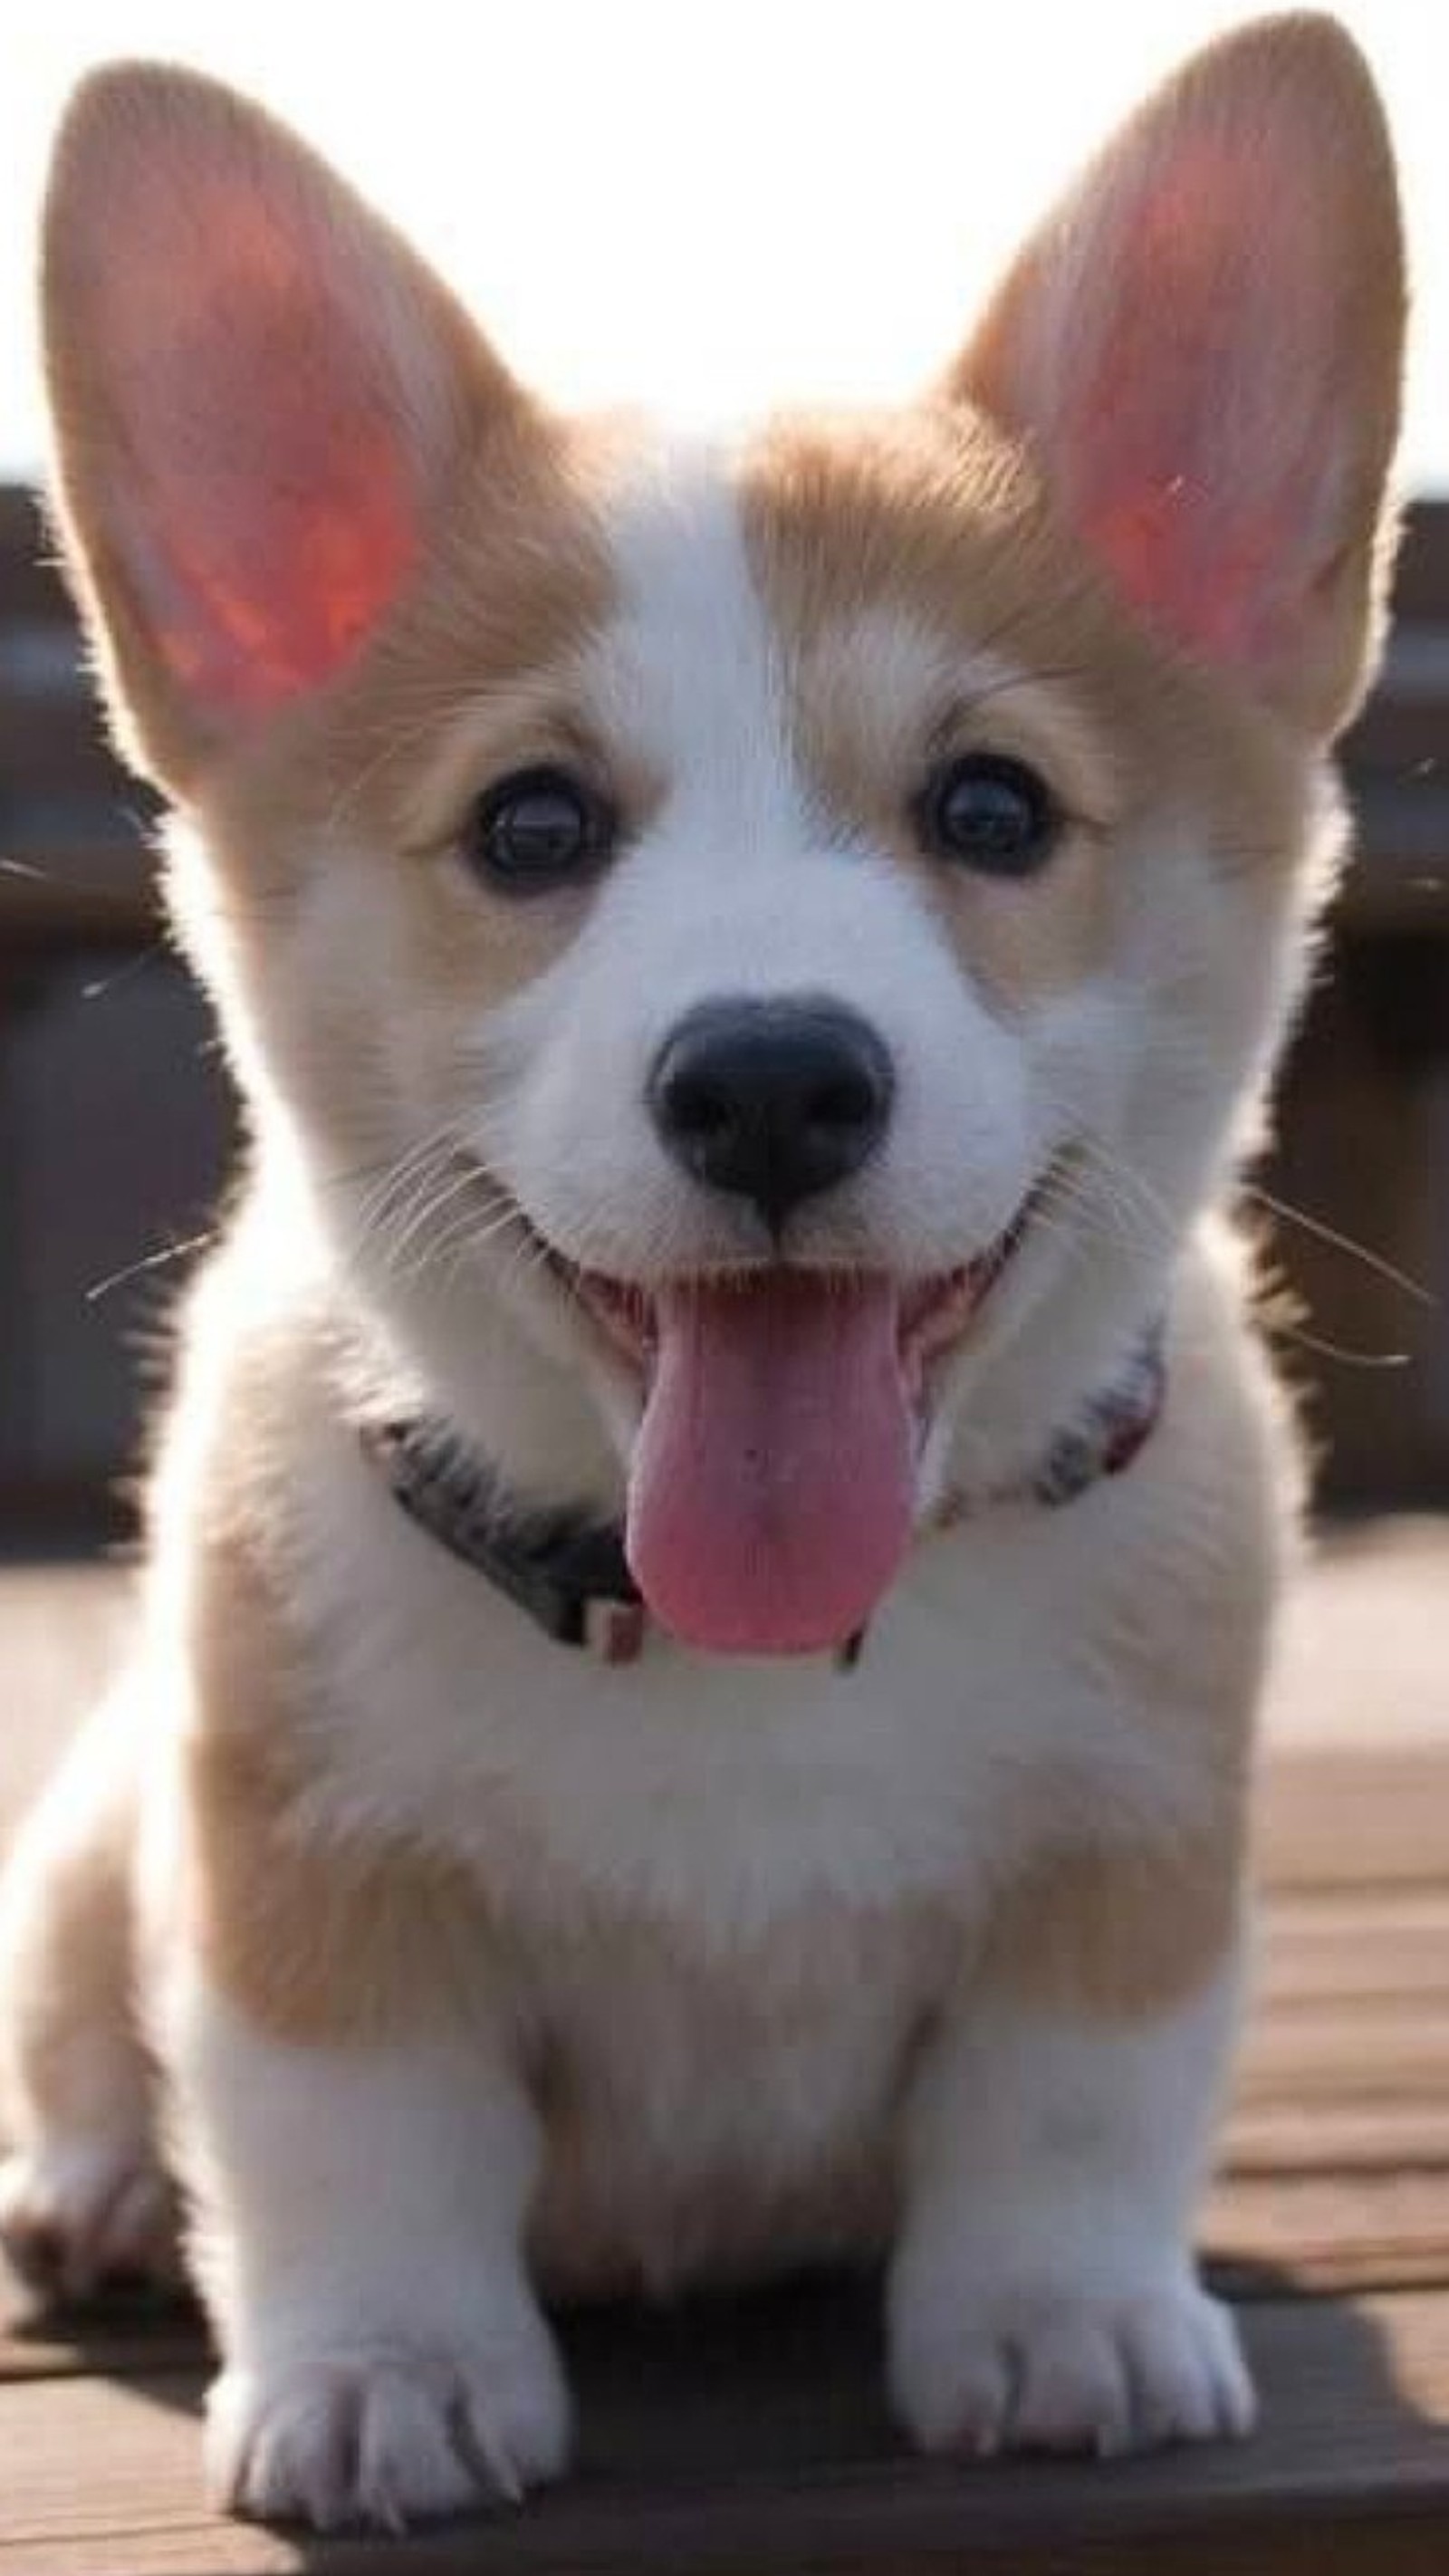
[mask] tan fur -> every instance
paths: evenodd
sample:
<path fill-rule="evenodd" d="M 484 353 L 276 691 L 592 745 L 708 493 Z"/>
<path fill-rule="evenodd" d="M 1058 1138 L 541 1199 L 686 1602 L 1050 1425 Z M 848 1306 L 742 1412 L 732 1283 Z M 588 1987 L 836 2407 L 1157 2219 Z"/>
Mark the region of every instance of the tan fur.
<path fill-rule="evenodd" d="M 309 1775 L 302 1718 L 317 1683 L 287 1630 L 276 1592 L 258 1561 L 265 1543 L 238 1535 L 210 1539 L 198 1563 L 194 1668 L 202 1719 L 183 1752 L 184 1788 L 189 1821 L 182 1921 L 222 1992 L 272 2035 L 299 2043 L 376 2044 L 465 2018 L 487 1980 L 486 1914 L 476 1889 L 444 1861 L 378 1840 L 331 1850 L 304 1822 Z"/>
<path fill-rule="evenodd" d="M 1239 1927 L 1242 1900 L 1239 1865 L 1240 1818 L 1226 1814 L 1217 1830 L 1159 1850 L 1068 1851 L 1046 1858 L 1014 1885 L 996 1913 L 981 1964 L 982 1987 L 1024 2008 L 1095 2020 L 1107 2026 L 1150 2021 L 1200 1989 L 1212 1966 L 1227 1955 Z"/>
<path fill-rule="evenodd" d="M 1259 1370 L 1256 1407 L 1242 1401 L 1247 1377 L 1228 1390 L 1218 1378 L 1208 1405 L 1193 1382 L 1203 1369 L 1190 1316 L 1173 1356 L 1169 1416 L 1154 1437 L 1175 1450 L 1164 1508 L 1145 1513 L 1131 1545 L 1107 1562 L 1079 1653 L 1117 1703 L 1140 1712 L 1140 1721 L 1196 1782 L 1195 1812 L 1174 1835 L 1121 1833 L 1088 1845 L 1066 1838 L 1040 1854 L 1005 1893 L 990 1925 L 981 1967 L 985 1982 L 1020 2001 L 1111 2025 L 1153 2018 L 1196 1992 L 1233 1945 L 1241 1926 L 1253 1731 L 1273 1604 L 1282 1582 L 1297 1498 L 1277 1403 Z M 1265 1483 L 1258 1463 L 1265 1440 L 1278 1454 L 1277 1478 Z M 1247 1275 L 1242 1255 L 1225 1240 L 1221 1252 L 1231 1274 Z"/>
<path fill-rule="evenodd" d="M 554 759 L 603 772 L 600 749 L 580 736 L 575 668 L 585 645 L 611 613 L 611 579 L 598 515 L 607 439 L 506 417 L 482 443 L 451 497 L 415 583 L 356 668 L 230 767 L 208 797 L 208 851 L 222 879 L 224 908 L 245 966 L 265 963 L 268 910 L 293 900 L 317 839 L 332 838 L 401 853 L 412 863 L 394 879 L 421 969 L 473 1009 L 527 981 L 574 932 L 581 899 L 569 896 L 521 905 L 498 900 L 447 861 L 465 842 L 471 809 L 484 789 L 509 771 Z M 598 782 L 648 810 L 649 782 L 608 772 Z"/>
<path fill-rule="evenodd" d="M 1008 1004 L 1025 1005 L 1075 987 L 1110 953 L 1120 912 L 1138 899 L 1134 865 L 1121 846 L 1145 820 L 1179 802 L 1212 814 L 1220 844 L 1252 865 L 1296 859 L 1302 825 L 1293 755 L 1211 672 L 1156 652 L 1071 539 L 1030 467 L 967 402 L 931 404 L 875 422 L 844 417 L 780 425 L 749 452 L 741 476 L 748 526 L 760 583 L 784 638 L 798 753 L 828 823 L 890 849 L 916 871 L 972 975 Z M 911 810 L 923 776 L 948 756 L 975 747 L 1005 752 L 1038 766 L 1066 815 L 1064 838 L 1047 875 L 1020 886 L 923 858 Z M 905 725 L 883 713 L 875 619 L 895 624 L 940 665 L 934 697 L 913 692 Z"/>

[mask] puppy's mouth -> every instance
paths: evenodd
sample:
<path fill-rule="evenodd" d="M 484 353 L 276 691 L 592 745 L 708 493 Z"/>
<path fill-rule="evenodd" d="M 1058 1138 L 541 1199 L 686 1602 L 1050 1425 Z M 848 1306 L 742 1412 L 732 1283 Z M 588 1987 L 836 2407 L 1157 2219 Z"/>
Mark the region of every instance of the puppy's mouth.
<path fill-rule="evenodd" d="M 901 1282 L 888 1274 L 780 1266 L 682 1279 L 649 1290 L 589 1271 L 570 1270 L 567 1284 L 639 1380 L 644 1404 L 629 1473 L 626 1548 L 635 1579 L 660 1623 L 691 1644 L 719 1653 L 774 1655 L 818 1651 L 844 1642 L 865 1623 L 893 1581 L 914 1532 L 918 1460 L 935 1379 L 1022 1243 L 1036 1195 L 1033 1191 L 1003 1234 L 975 1260 L 923 1282 Z"/>

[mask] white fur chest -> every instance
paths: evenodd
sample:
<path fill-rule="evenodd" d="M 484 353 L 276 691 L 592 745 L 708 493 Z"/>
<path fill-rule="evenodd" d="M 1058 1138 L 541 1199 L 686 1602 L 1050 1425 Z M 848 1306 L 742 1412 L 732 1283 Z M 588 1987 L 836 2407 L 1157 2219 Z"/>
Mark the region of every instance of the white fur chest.
<path fill-rule="evenodd" d="M 889 1915 L 828 1906 L 806 1912 L 726 1957 L 702 1958 L 658 1923 L 616 1921 L 573 1940 L 545 1935 L 511 1955 L 509 1990 L 532 2094 L 544 2121 L 546 2148 L 532 2235 L 542 2275 L 563 2290 L 668 2289 L 697 2273 L 733 2273 L 885 2243 L 895 2199 L 898 2111 L 920 2044 L 949 1988 L 961 1947 L 959 1930 L 930 1909 L 906 1906 Z"/>

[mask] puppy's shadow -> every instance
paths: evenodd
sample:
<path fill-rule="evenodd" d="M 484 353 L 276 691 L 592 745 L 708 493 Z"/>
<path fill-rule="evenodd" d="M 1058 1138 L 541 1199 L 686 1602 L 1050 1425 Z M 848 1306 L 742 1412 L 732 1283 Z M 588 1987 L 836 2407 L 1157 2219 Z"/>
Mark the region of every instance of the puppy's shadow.
<path fill-rule="evenodd" d="M 77 2302 L 49 2301 L 19 2281 L 0 2255 L 0 2382 L 85 2378 L 144 2383 L 147 2399 L 198 2416 L 209 2360 L 204 2326 L 194 2302 L 183 2293 L 168 2294 L 143 2285 L 117 2285 L 94 2299 Z"/>

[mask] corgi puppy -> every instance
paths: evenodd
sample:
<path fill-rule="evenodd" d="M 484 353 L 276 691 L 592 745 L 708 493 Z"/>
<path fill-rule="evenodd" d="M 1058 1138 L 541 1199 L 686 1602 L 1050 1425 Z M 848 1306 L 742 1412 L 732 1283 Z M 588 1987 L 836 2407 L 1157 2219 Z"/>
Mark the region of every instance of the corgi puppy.
<path fill-rule="evenodd" d="M 570 2402 L 544 2300 L 752 2275 L 822 2257 L 883 2260 L 892 2404 L 928 2452 L 1126 2448 L 1244 2433 L 1254 2406 L 1230 2321 L 1197 2284 L 1189 2242 L 1238 2009 L 1249 1728 L 1296 1498 L 1294 1454 L 1220 1209 L 1258 1115 L 1342 838 L 1327 749 L 1360 698 L 1380 634 L 1404 298 L 1390 150 L 1364 65 L 1329 19 L 1256 23 L 1193 59 L 1118 135 L 1023 252 L 941 381 L 898 414 L 786 417 L 715 444 L 548 410 L 388 227 L 267 116 L 189 72 L 123 65 L 86 82 L 61 136 L 47 218 L 44 288 L 61 528 L 122 746 L 171 799 L 167 878 L 179 934 L 213 996 L 249 1122 L 246 1186 L 188 1304 L 157 1462 L 135 1656 L 19 1841 L 4 1901 L 7 2241 L 65 2291 L 173 2258 L 172 2200 L 222 2357 L 207 2432 L 216 2492 L 241 2513 L 395 2527 L 557 2476 L 570 2454 Z"/>

